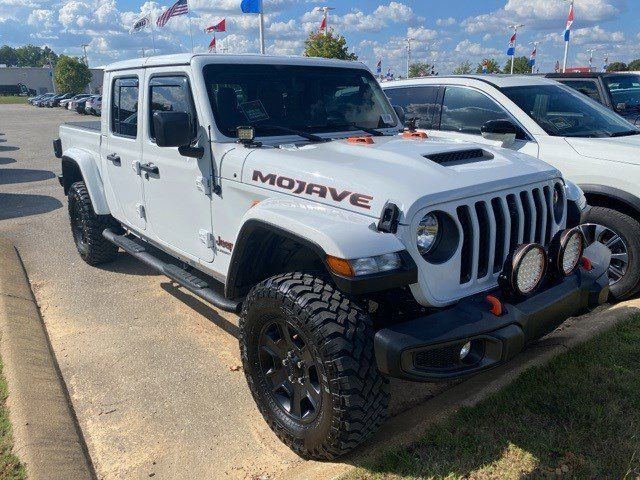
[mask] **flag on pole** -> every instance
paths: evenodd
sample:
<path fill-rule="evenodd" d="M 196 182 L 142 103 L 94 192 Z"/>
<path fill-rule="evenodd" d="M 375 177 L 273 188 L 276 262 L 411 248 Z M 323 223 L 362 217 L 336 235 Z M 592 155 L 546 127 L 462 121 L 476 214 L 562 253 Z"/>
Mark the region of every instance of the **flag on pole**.
<path fill-rule="evenodd" d="M 608 54 L 606 54 L 604 58 L 604 65 L 602 71 L 602 72 L 606 72 L 607 70 L 608 65 L 609 61 Z"/>
<path fill-rule="evenodd" d="M 209 52 L 216 50 L 216 39 L 217 38 L 213 37 L 209 45 Z"/>
<path fill-rule="evenodd" d="M 566 28 L 564 34 L 564 38 L 565 42 L 569 42 L 570 38 L 571 28 L 574 21 L 574 3 L 572 2 L 570 6 L 570 8 L 566 24 Z"/>
<path fill-rule="evenodd" d="M 172 17 L 181 15 L 188 14 L 188 5 L 187 0 L 179 0 L 168 9 L 161 14 L 156 23 L 158 27 L 163 27 Z"/>
<path fill-rule="evenodd" d="M 514 56 L 515 52 L 515 47 L 517 35 L 517 32 L 514 32 L 510 38 L 509 44 L 508 45 L 507 56 Z"/>
<path fill-rule="evenodd" d="M 561 61 L 557 60 L 555 66 L 555 73 L 559 73 L 560 71 L 560 62 Z"/>
<path fill-rule="evenodd" d="M 206 33 L 225 32 L 226 30 L 226 19 L 222 19 L 218 24 L 207 27 L 204 31 Z"/>
<path fill-rule="evenodd" d="M 533 67 L 534 65 L 535 67 L 537 52 L 537 45 L 535 45 L 533 50 L 531 53 L 529 61 L 529 65 Z"/>
<path fill-rule="evenodd" d="M 136 21 L 130 30 L 130 33 L 133 33 L 143 29 L 149 26 L 150 24 L 150 20 L 148 16 L 146 16 Z"/>
<path fill-rule="evenodd" d="M 381 59 L 377 62 L 376 67 L 376 73 L 377 75 L 381 75 L 382 73 L 382 59 Z"/>
<path fill-rule="evenodd" d="M 325 31 L 327 27 L 327 21 L 326 17 L 323 17 L 320 27 L 320 31 Z"/>
<path fill-rule="evenodd" d="M 482 65 L 482 72 L 483 74 L 487 74 L 488 72 L 488 62 L 487 60 L 483 60 Z"/>
<path fill-rule="evenodd" d="M 261 8 L 262 0 L 242 0 L 241 5 L 241 9 L 243 13 L 262 13 Z"/>

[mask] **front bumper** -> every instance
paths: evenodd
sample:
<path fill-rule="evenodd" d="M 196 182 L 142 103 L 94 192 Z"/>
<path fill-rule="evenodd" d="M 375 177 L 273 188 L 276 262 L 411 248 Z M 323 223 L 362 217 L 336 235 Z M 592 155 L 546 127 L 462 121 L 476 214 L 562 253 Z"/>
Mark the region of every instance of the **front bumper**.
<path fill-rule="evenodd" d="M 526 344 L 551 331 L 569 317 L 604 303 L 608 299 L 609 287 L 607 272 L 611 254 L 604 248 L 593 250 L 589 254 L 593 267 L 590 271 L 582 269 L 558 283 L 519 303 L 503 303 L 503 315 L 497 316 L 490 312 L 485 298 L 486 294 L 464 299 L 452 308 L 391 326 L 377 331 L 375 338 L 375 352 L 378 368 L 384 375 L 414 381 L 434 381 L 449 380 L 470 375 L 506 362 L 522 351 Z M 464 360 L 460 361 L 460 347 L 471 341 L 471 350 Z"/>

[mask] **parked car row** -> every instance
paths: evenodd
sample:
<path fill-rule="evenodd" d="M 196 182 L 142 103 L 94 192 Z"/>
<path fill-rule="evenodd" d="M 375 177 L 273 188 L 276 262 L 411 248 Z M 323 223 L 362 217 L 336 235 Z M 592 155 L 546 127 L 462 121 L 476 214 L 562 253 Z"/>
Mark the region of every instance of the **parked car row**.
<path fill-rule="evenodd" d="M 102 96 L 98 94 L 74 94 L 70 93 L 62 94 L 47 93 L 35 97 L 29 98 L 28 103 L 34 106 L 51 108 L 56 107 L 64 108 L 70 110 L 75 111 L 80 114 L 88 114 L 97 116 L 101 116 L 101 108 Z"/>

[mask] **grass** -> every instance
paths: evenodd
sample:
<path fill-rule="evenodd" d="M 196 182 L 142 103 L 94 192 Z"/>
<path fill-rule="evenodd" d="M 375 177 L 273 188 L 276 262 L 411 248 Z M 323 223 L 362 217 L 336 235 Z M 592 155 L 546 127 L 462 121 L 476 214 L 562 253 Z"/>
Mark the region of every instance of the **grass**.
<path fill-rule="evenodd" d="M 347 477 L 352 480 L 465 479 L 640 479 L 640 315 L 613 328 L 609 331 L 555 358 L 547 365 L 530 369 L 521 375 L 514 383 L 471 408 L 461 409 L 441 424 L 434 425 L 420 442 L 408 448 L 399 448 L 384 454 Z"/>
<path fill-rule="evenodd" d="M 27 104 L 27 97 L 23 96 L 0 96 L 0 104 Z"/>
<path fill-rule="evenodd" d="M 7 384 L 2 373 L 2 364 L 0 361 L 0 480 L 22 480 L 26 479 L 26 475 L 24 467 L 16 456 L 12 452 L 13 442 L 11 425 L 8 418 L 8 410 L 6 406 L 6 400 L 8 395 Z"/>

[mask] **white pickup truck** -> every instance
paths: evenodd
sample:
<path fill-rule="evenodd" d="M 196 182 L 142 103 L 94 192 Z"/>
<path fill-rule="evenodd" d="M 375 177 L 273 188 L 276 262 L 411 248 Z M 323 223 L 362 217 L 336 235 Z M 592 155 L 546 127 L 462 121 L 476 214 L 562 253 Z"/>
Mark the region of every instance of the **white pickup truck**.
<path fill-rule="evenodd" d="M 423 382 L 463 377 L 508 361 L 530 342 L 572 315 L 602 303 L 608 296 L 608 251 L 603 247 L 583 255 L 584 238 L 577 226 L 586 199 L 550 165 L 518 152 L 469 143 L 432 139 L 415 131 L 403 131 L 396 112 L 363 64 L 330 60 L 264 56 L 178 55 L 131 60 L 107 66 L 104 76 L 102 121 L 64 124 L 53 146 L 61 162 L 60 182 L 68 198 L 72 234 L 82 259 L 93 265 L 113 260 L 121 249 L 151 266 L 217 308 L 240 313 L 240 348 L 246 379 L 262 415 L 279 437 L 295 451 L 306 458 L 330 459 L 353 449 L 378 428 L 385 416 L 389 392 L 387 376 Z"/>

